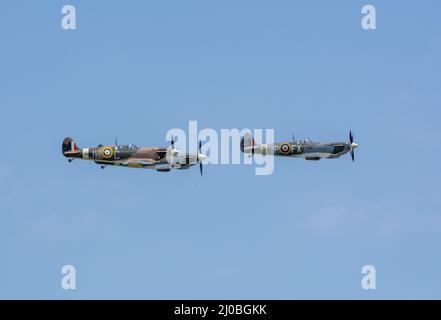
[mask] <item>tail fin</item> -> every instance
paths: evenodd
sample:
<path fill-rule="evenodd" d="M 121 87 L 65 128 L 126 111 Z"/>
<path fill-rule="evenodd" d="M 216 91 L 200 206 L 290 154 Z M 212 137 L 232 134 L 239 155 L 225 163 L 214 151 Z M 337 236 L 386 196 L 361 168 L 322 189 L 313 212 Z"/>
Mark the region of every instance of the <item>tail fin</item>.
<path fill-rule="evenodd" d="M 78 153 L 79 151 L 79 149 L 75 142 L 72 138 L 68 137 L 67 137 L 63 140 L 62 149 L 63 156 L 70 157 Z"/>
<path fill-rule="evenodd" d="M 241 145 L 240 143 L 241 151 L 243 152 L 250 153 L 254 153 L 254 147 L 256 144 L 254 139 L 250 133 L 248 131 L 247 134 L 246 132 L 241 140 Z"/>

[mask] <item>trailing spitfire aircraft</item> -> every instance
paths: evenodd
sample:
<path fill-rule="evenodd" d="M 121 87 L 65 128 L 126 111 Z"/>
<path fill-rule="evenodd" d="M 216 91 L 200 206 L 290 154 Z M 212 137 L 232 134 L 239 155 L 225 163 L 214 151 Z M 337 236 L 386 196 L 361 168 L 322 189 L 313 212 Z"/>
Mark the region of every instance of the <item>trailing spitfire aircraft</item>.
<path fill-rule="evenodd" d="M 76 159 L 91 160 L 100 165 L 102 170 L 108 165 L 122 166 L 125 167 L 151 169 L 161 172 L 168 172 L 172 169 L 187 169 L 194 165 L 199 164 L 201 176 L 203 174 L 202 161 L 207 157 L 201 153 L 201 143 L 199 140 L 199 149 L 197 154 L 183 154 L 174 146 L 174 139 L 172 136 L 171 144 L 168 148 L 162 147 L 138 147 L 132 144 L 128 145 L 118 145 L 117 140 L 113 146 L 104 146 L 100 144 L 96 147 L 86 148 L 79 148 L 72 138 L 68 137 L 64 139 L 62 146 L 62 152 L 65 157 L 69 158 L 69 163 Z"/>
<path fill-rule="evenodd" d="M 300 141 L 295 139 L 293 135 L 293 141 L 270 144 L 256 144 L 250 133 L 245 134 L 241 141 L 241 149 L 243 153 L 260 154 L 265 155 L 270 153 L 269 150 L 273 150 L 273 155 L 279 156 L 304 158 L 306 160 L 319 160 L 323 158 L 331 159 L 338 158 L 342 155 L 350 152 L 352 160 L 354 161 L 354 150 L 359 146 L 354 142 L 354 138 L 351 131 L 349 133 L 349 142 L 331 142 L 327 143 L 319 142 L 314 142 L 309 139 Z"/>

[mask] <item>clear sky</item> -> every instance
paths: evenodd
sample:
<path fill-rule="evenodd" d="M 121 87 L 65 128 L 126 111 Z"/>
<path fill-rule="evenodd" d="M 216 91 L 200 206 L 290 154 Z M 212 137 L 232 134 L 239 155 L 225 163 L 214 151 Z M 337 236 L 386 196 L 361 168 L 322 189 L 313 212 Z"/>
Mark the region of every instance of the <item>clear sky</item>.
<path fill-rule="evenodd" d="M 441 298 L 440 126 L 441 112 L 441 5 L 439 1 L 260 1 L 252 0 L 200 1 L 11 1 L 2 1 L 0 13 L 0 298 L 133 298 L 138 299 L 293 298 Z M 296 137 L 322 141 L 347 140 L 351 128 L 359 145 L 354 164 L 348 155 L 338 160 L 307 161 L 299 159 L 276 159 L 274 174 L 256 177 L 252 166 L 206 166 L 203 178 L 197 168 L 165 174 L 152 171 L 109 167 L 102 171 L 95 163 L 76 161 L 69 165 L 60 152 L 64 136 L 73 136 L 80 147 L 112 144 L 116 135 L 121 143 L 168 146 L 164 136 L 170 128 L 187 128 L 189 120 L 197 120 L 200 128 L 275 128 L 276 140 L 289 140 L 294 130 Z M 77 291 L 67 291 L 60 288 L 62 265 L 73 264 L 77 272 Z M 377 30 L 365 31 L 360 27 L 362 5 L 373 4 L 377 10 Z M 61 29 L 61 7 L 67 3 L 77 7 L 77 31 Z M 363 290 L 361 268 L 368 263 L 376 267 L 377 290 Z"/>

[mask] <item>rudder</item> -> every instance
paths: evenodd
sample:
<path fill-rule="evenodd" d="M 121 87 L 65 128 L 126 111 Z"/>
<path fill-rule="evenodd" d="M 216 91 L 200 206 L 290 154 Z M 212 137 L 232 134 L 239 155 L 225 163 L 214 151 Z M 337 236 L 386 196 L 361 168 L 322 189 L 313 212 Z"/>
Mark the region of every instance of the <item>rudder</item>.
<path fill-rule="evenodd" d="M 68 157 L 76 153 L 80 150 L 79 149 L 77 145 L 73 139 L 69 137 L 66 137 L 63 141 L 62 147 L 62 151 L 63 155 Z M 71 155 L 69 155 L 70 153 Z"/>
<path fill-rule="evenodd" d="M 246 132 L 241 140 L 240 147 L 242 152 L 250 152 L 254 153 L 255 140 L 249 132 Z"/>

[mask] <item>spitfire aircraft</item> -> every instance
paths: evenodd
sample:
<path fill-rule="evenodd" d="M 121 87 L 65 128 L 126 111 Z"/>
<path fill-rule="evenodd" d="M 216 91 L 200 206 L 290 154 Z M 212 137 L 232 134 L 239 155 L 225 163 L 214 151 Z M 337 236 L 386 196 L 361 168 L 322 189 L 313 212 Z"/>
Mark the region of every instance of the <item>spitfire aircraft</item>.
<path fill-rule="evenodd" d="M 334 159 L 339 157 L 349 152 L 351 155 L 352 161 L 354 161 L 354 150 L 359 146 L 354 142 L 354 138 L 351 131 L 349 133 L 349 142 L 331 142 L 327 143 L 321 142 L 314 142 L 309 139 L 303 140 L 295 140 L 293 135 L 293 141 L 289 141 L 271 144 L 256 144 L 250 133 L 245 134 L 241 141 L 241 148 L 242 152 L 254 155 L 255 154 L 260 154 L 265 155 L 270 153 L 272 149 L 275 156 L 303 158 L 306 160 L 320 160 L 321 158 Z"/>
<path fill-rule="evenodd" d="M 197 154 L 182 153 L 174 146 L 174 139 L 172 136 L 171 144 L 168 148 L 164 147 L 138 147 L 132 144 L 126 145 L 118 145 L 117 141 L 112 145 L 108 146 L 98 145 L 97 147 L 85 148 L 79 148 L 72 138 L 68 137 L 64 139 L 62 146 L 62 152 L 65 157 L 69 158 L 69 163 L 76 159 L 91 160 L 100 165 L 103 170 L 107 165 L 124 166 L 122 167 L 153 169 L 162 172 L 168 172 L 172 169 L 178 169 L 180 170 L 187 169 L 194 165 L 199 164 L 201 176 L 203 174 L 202 161 L 207 157 L 201 153 L 201 143 L 199 140 L 199 149 Z"/>

